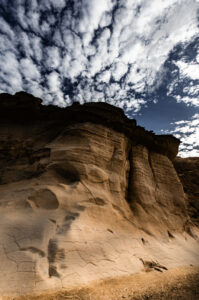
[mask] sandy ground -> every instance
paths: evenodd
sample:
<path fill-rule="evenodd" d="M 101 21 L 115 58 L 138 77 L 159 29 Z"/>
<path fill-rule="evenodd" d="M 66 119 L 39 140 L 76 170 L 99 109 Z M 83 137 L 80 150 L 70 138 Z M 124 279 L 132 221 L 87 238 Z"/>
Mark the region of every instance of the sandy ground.
<path fill-rule="evenodd" d="M 28 295 L 19 297 L 1 298 L 8 300 L 57 300 L 71 299 L 78 300 L 120 300 L 124 299 L 133 300 L 144 300 L 148 299 L 157 300 L 161 299 L 164 300 L 177 300 L 175 299 L 184 300 L 199 300 L 199 267 L 189 266 L 177 268 L 163 271 L 163 272 L 154 271 L 148 272 L 143 272 L 139 274 L 129 276 L 125 276 L 94 283 L 86 287 L 77 288 L 69 291 L 63 290 L 46 294 L 36 295 Z"/>

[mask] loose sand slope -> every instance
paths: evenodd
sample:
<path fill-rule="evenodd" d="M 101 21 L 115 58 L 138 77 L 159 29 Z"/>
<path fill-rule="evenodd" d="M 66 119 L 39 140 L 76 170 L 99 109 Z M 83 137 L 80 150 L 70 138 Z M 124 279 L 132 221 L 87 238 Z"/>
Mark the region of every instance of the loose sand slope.
<path fill-rule="evenodd" d="M 96 283 L 95 282 L 84 287 L 79 287 L 69 290 L 65 290 L 63 289 L 56 292 L 45 293 L 37 295 L 27 295 L 17 297 L 17 300 L 62 300 L 66 299 L 81 300 L 121 300 L 125 299 L 132 300 L 169 300 L 199 300 L 199 291 L 198 287 L 199 279 L 199 268 L 193 267 L 182 267 L 168 270 L 167 272 L 159 273 L 154 271 L 146 273 L 142 272 L 138 274 L 131 275 L 102 280 Z M 9 300 L 14 298 L 3 298 Z"/>
<path fill-rule="evenodd" d="M 1 152 L 0 161 L 1 170 L 0 201 L 0 295 L 15 295 L 33 293 L 45 293 L 52 290 L 66 289 L 89 284 L 94 281 L 142 272 L 154 271 L 158 274 L 166 273 L 170 268 L 188 265 L 197 265 L 199 261 L 199 248 L 197 227 L 192 223 L 187 211 L 183 189 L 172 162 L 177 152 L 178 140 L 169 136 L 157 137 L 136 126 L 135 122 L 127 120 L 120 110 L 101 104 L 82 106 L 77 105 L 65 110 L 41 107 L 37 99 L 23 93 L 13 97 L 6 95 L 0 97 L 1 112 L 0 141 Z"/>

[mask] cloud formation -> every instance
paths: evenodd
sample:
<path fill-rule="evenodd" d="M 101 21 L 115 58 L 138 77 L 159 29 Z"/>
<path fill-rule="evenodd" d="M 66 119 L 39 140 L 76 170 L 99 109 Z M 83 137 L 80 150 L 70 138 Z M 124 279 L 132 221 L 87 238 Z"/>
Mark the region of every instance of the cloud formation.
<path fill-rule="evenodd" d="M 178 48 L 173 58 L 171 58 L 169 62 L 172 67 L 171 77 L 172 79 L 167 86 L 168 90 L 167 95 L 175 98 L 179 102 L 183 102 L 189 106 L 192 105 L 199 108 L 199 46 L 199 38 L 198 36 L 186 45 L 178 45 Z M 184 46 L 184 49 L 181 48 Z"/>
<path fill-rule="evenodd" d="M 171 131 L 172 134 L 178 138 L 180 138 L 181 142 L 182 142 L 179 149 L 179 155 L 183 157 L 190 156 L 199 156 L 199 114 L 194 114 L 191 119 L 192 120 L 183 120 L 173 123 L 175 129 Z"/>
<path fill-rule="evenodd" d="M 1 0 L 0 7 L 0 92 L 14 93 L 20 90 L 24 90 L 42 98 L 45 104 L 51 103 L 61 106 L 66 106 L 75 101 L 82 103 L 90 101 L 105 101 L 123 108 L 126 112 L 130 110 L 136 114 L 149 100 L 154 100 L 156 91 L 169 77 L 167 93 L 178 101 L 183 101 L 188 105 L 199 106 L 198 98 L 199 90 L 198 66 L 199 54 L 195 49 L 188 61 L 185 49 L 194 41 L 196 48 L 199 43 L 196 38 L 198 31 L 198 0 L 101 0 L 100 2 L 96 0 L 28 0 Z M 181 86 L 185 85 L 185 80 L 190 83 L 183 87 L 183 96 L 179 91 Z M 175 54 L 179 57 L 177 62 Z"/>

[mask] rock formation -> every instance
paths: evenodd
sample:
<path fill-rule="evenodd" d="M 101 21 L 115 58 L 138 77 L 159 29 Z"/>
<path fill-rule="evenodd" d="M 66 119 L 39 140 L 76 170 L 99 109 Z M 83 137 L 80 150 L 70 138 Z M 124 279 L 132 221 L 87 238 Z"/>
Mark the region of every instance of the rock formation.
<path fill-rule="evenodd" d="M 193 223 L 197 226 L 199 226 L 199 157 L 182 158 L 178 157 L 174 160 L 174 165 L 183 186 L 185 194 L 185 200 L 187 208 L 188 213 Z"/>
<path fill-rule="evenodd" d="M 15 295 L 33 293 L 41 293 L 48 290 L 57 290 L 85 284 L 102 279 L 152 270 L 163 272 L 172 267 L 195 264 L 199 261 L 198 225 L 190 219 L 182 184 L 172 164 L 178 152 L 179 140 L 169 135 L 159 136 L 136 125 L 136 121 L 128 119 L 120 109 L 104 103 L 89 103 L 82 105 L 75 103 L 70 107 L 63 109 L 57 107 L 41 105 L 41 100 L 23 92 L 13 95 L 0 94 L 0 267 L 0 295 Z M 178 160 L 174 162 L 182 178 Z"/>

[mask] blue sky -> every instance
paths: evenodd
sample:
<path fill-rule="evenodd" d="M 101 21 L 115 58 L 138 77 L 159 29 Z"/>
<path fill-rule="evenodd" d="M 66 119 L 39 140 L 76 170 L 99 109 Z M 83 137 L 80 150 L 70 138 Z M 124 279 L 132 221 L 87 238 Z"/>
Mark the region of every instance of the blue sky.
<path fill-rule="evenodd" d="M 199 0 L 67 0 L 0 0 L 0 92 L 14 93 L 23 90 L 43 99 L 44 104 L 52 104 L 64 107 L 77 101 L 81 103 L 93 101 L 97 102 L 104 101 L 122 108 L 129 117 L 136 118 L 139 124 L 158 133 L 172 133 L 182 140 L 180 151 L 180 156 L 199 156 L 199 27 Z"/>

